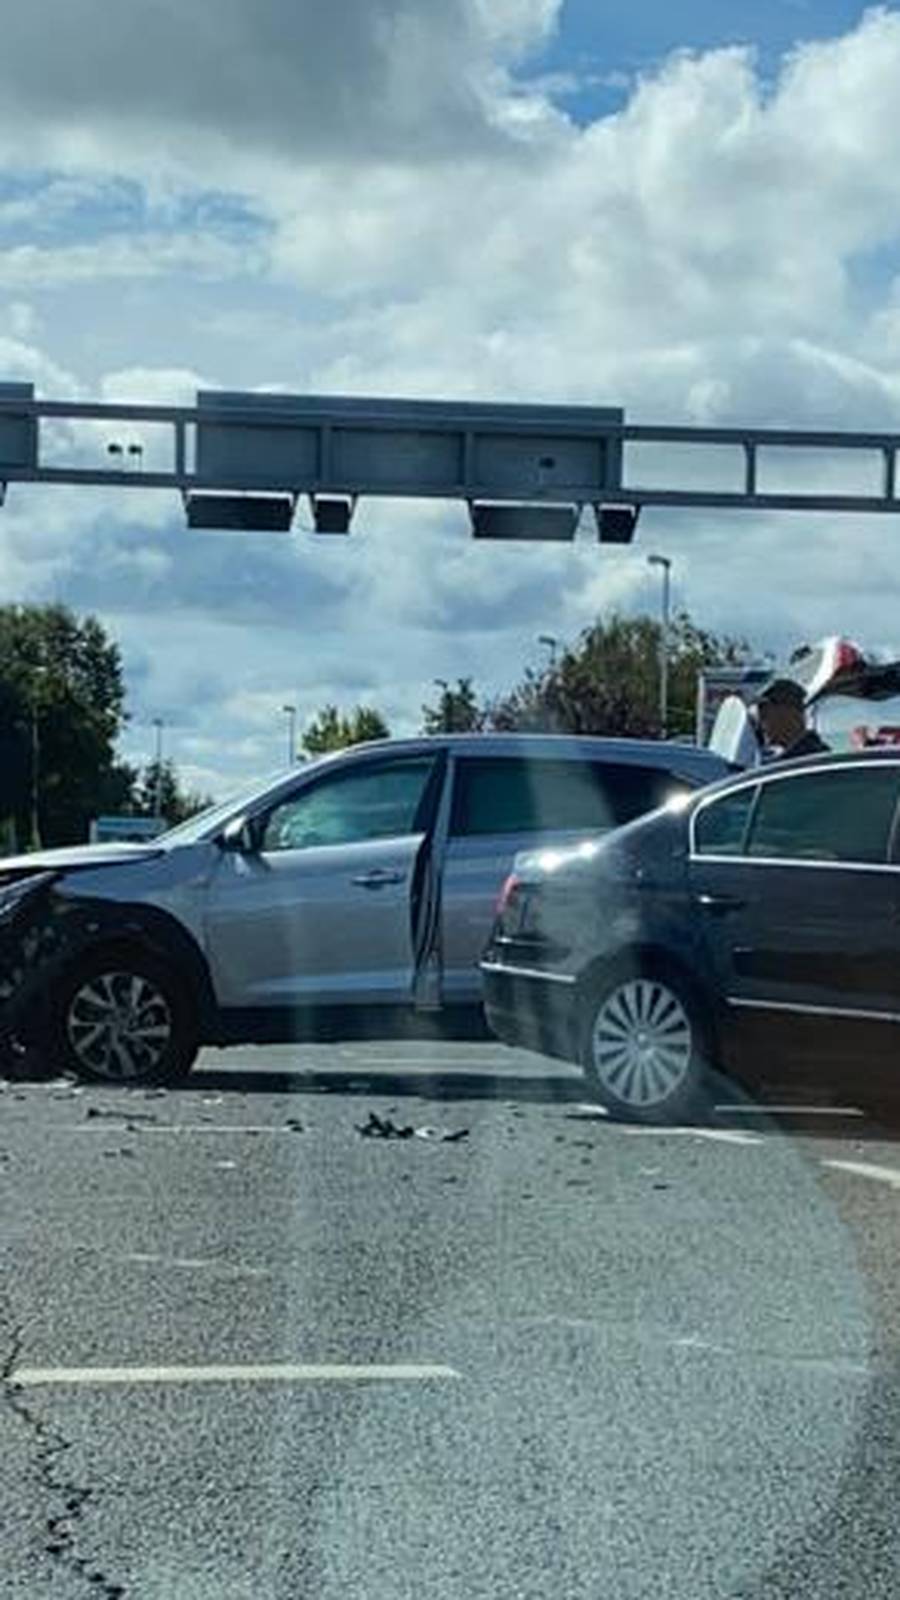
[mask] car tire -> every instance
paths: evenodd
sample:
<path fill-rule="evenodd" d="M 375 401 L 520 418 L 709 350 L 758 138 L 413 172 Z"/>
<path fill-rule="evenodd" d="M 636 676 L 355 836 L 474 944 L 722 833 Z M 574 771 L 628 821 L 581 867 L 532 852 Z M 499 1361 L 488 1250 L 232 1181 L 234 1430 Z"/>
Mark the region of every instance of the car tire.
<path fill-rule="evenodd" d="M 593 984 L 583 1009 L 580 1046 L 581 1066 L 592 1091 L 610 1114 L 622 1120 L 651 1124 L 676 1124 L 701 1118 L 709 1113 L 709 1054 L 696 997 L 686 981 L 663 968 L 645 964 L 619 966 Z"/>
<path fill-rule="evenodd" d="M 51 1056 L 59 1070 L 67 1071 L 85 1080 L 125 1086 L 175 1083 L 189 1074 L 199 1047 L 197 1015 L 189 990 L 171 966 L 150 953 L 128 948 L 93 952 L 65 974 L 52 991 L 47 1035 Z"/>

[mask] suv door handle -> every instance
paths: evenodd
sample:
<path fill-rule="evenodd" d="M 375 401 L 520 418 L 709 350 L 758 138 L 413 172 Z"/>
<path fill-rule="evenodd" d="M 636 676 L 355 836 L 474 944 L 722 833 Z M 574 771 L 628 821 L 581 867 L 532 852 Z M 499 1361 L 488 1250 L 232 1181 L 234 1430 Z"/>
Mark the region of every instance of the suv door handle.
<path fill-rule="evenodd" d="M 351 881 L 354 885 L 369 889 L 375 889 L 391 885 L 401 884 L 404 880 L 404 874 L 397 869 L 383 868 L 377 868 L 353 877 Z"/>
<path fill-rule="evenodd" d="M 711 913 L 721 915 L 745 908 L 746 901 L 738 896 L 727 894 L 718 894 L 702 893 L 697 896 L 697 901 L 700 906 Z"/>

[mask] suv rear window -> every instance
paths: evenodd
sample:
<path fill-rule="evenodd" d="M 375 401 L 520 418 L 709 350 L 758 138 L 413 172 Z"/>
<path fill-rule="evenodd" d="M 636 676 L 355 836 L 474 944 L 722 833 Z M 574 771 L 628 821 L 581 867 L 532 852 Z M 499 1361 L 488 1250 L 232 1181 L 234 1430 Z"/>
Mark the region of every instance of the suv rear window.
<path fill-rule="evenodd" d="M 692 785 L 663 768 L 627 763 L 590 762 L 577 760 L 532 760 L 499 757 L 462 759 L 457 770 L 451 827 L 453 836 L 599 830 L 618 826 L 662 805 L 674 795 L 689 792 Z"/>

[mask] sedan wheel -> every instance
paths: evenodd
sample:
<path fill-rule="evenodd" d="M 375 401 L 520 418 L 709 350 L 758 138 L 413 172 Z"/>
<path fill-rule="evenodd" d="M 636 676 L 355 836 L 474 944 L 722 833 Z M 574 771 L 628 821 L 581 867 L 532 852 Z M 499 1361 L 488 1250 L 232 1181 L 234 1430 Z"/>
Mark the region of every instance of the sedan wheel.
<path fill-rule="evenodd" d="M 685 1115 L 694 1105 L 703 1071 L 696 1033 L 687 1002 L 668 981 L 649 975 L 637 975 L 617 980 L 595 998 L 585 1042 L 583 1064 L 588 1077 L 607 1108 L 639 1121 L 668 1120 Z"/>

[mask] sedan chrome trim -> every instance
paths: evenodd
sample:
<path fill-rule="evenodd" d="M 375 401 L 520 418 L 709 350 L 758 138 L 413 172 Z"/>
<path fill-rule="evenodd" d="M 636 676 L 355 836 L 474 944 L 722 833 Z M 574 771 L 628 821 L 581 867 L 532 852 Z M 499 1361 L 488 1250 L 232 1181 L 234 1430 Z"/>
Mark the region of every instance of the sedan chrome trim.
<path fill-rule="evenodd" d="M 813 858 L 753 856 L 748 854 L 699 853 L 689 855 L 690 864 L 701 864 L 709 862 L 790 868 L 837 870 L 856 872 L 881 872 L 900 873 L 900 863 L 885 860 L 881 862 L 860 862 L 849 860 L 833 860 Z"/>
<path fill-rule="evenodd" d="M 536 979 L 570 986 L 576 984 L 576 978 L 574 974 L 558 973 L 525 967 L 515 967 L 504 964 L 481 961 L 480 970 L 486 974 L 499 973 L 508 976 Z"/>
<path fill-rule="evenodd" d="M 772 1011 L 853 1020 L 874 1021 L 900 1025 L 900 1012 L 887 1012 L 865 1008 L 839 1007 L 727 996 L 727 1004 L 735 1008 Z"/>

